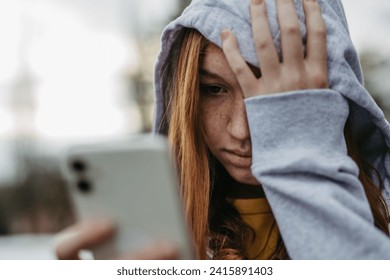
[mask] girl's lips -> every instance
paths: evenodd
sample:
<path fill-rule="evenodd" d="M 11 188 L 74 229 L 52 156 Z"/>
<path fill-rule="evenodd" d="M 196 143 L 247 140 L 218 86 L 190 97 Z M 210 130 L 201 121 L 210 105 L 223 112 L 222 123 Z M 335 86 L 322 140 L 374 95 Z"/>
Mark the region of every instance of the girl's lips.
<path fill-rule="evenodd" d="M 251 151 L 247 150 L 242 150 L 232 149 L 228 150 L 230 149 L 225 149 L 225 150 L 227 153 L 242 157 L 246 158 L 249 157 L 251 158 L 252 156 Z"/>
<path fill-rule="evenodd" d="M 232 165 L 239 168 L 250 168 L 252 163 L 252 157 L 250 153 L 244 153 L 240 151 L 225 150 L 224 152 L 225 156 L 224 156 L 226 161 Z"/>

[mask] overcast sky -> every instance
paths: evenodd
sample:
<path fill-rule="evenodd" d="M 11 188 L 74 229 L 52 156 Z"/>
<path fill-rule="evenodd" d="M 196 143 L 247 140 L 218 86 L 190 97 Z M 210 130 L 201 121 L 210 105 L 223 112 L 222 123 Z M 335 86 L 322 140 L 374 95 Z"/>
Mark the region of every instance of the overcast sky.
<path fill-rule="evenodd" d="M 390 0 L 342 0 L 349 23 L 350 33 L 357 48 L 361 51 L 367 48 L 374 48 L 380 51 L 387 52 L 390 47 Z"/>

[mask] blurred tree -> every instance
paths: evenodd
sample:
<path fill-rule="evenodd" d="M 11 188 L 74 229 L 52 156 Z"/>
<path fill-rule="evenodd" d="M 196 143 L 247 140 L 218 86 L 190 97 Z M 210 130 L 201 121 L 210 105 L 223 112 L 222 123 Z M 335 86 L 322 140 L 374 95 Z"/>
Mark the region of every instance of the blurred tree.
<path fill-rule="evenodd" d="M 136 34 L 139 53 L 141 63 L 137 72 L 130 74 L 128 78 L 129 82 L 129 99 L 134 100 L 138 107 L 141 118 L 141 132 L 148 132 L 152 130 L 153 122 L 153 111 L 154 107 L 153 98 L 153 73 L 154 65 L 159 48 L 159 40 L 162 27 L 157 29 L 155 33 L 150 34 L 143 32 Z M 190 4 L 191 0 L 177 0 L 177 11 L 168 21 L 172 20 L 179 16 L 185 8 Z"/>
<path fill-rule="evenodd" d="M 390 79 L 388 78 L 390 71 L 390 58 L 382 53 L 374 50 L 367 50 L 360 54 L 362 69 L 363 69 L 365 86 L 379 106 L 384 112 L 388 120 L 390 119 Z"/>
<path fill-rule="evenodd" d="M 191 2 L 191 0 L 178 0 L 179 6 L 178 10 L 180 14 Z"/>
<path fill-rule="evenodd" d="M 65 180 L 61 176 L 56 162 L 51 159 L 43 157 L 31 157 L 26 151 L 20 161 L 20 176 L 18 176 L 18 180 L 11 184 L 1 186 L 0 191 L 0 234 L 45 233 L 55 233 L 74 223 L 74 212 Z"/>

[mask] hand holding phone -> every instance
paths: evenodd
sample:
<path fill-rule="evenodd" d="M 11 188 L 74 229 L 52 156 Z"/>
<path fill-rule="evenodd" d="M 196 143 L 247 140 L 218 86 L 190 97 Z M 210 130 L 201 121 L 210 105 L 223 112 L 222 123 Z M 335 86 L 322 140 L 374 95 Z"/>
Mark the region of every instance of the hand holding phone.
<path fill-rule="evenodd" d="M 98 247 L 106 242 L 115 235 L 116 229 L 116 225 L 110 220 L 102 219 L 79 222 L 63 231 L 57 235 L 55 249 L 58 259 L 63 260 L 94 259 L 90 252 L 85 250 L 91 248 Z M 138 260 L 169 260 L 180 259 L 181 255 L 177 245 L 165 240 L 160 240 L 151 243 L 141 249 L 123 254 L 109 257 L 115 259 Z"/>
<path fill-rule="evenodd" d="M 63 164 L 64 177 L 68 180 L 77 216 L 82 221 L 97 218 L 105 218 L 113 220 L 117 225 L 117 232 L 114 238 L 108 243 L 93 250 L 96 259 L 105 259 L 138 251 L 156 240 L 168 240 L 176 243 L 179 248 L 181 257 L 185 259 L 192 258 L 192 251 L 190 247 L 189 236 L 183 216 L 177 180 L 173 163 L 171 159 L 166 139 L 162 136 L 138 135 L 129 139 L 109 142 L 74 146 L 70 148 L 64 157 Z"/>

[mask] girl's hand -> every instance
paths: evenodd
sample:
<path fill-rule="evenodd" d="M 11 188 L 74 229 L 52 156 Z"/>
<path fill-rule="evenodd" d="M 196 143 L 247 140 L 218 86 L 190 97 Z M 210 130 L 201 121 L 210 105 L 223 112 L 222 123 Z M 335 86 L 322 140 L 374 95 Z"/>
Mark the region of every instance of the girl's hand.
<path fill-rule="evenodd" d="M 108 220 L 95 220 L 93 221 L 83 222 L 77 223 L 62 231 L 56 238 L 56 252 L 58 259 L 69 260 L 76 260 L 81 259 L 79 255 L 81 250 L 87 250 L 92 248 L 107 241 L 114 236 L 115 232 L 115 224 Z"/>
<path fill-rule="evenodd" d="M 261 77 L 257 78 L 240 54 L 235 35 L 230 31 L 226 30 L 222 33 L 223 51 L 232 70 L 235 74 L 245 96 L 250 97 L 296 90 L 328 88 L 326 36 L 326 27 L 322 18 L 320 7 L 316 0 L 302 0 L 306 19 L 307 35 L 306 54 L 304 53 L 298 20 L 295 9 L 293 0 L 276 0 L 279 24 L 281 33 L 282 61 L 280 63 L 273 41 L 267 17 L 265 0 L 252 0 L 250 5 L 254 40 L 258 58 L 261 63 Z"/>
<path fill-rule="evenodd" d="M 75 260 L 79 259 L 80 251 L 93 248 L 106 242 L 115 235 L 116 232 L 114 223 L 108 220 L 95 220 L 91 221 L 78 223 L 70 227 L 59 234 L 57 241 L 56 252 L 58 259 L 67 260 Z M 164 242 L 158 242 L 160 243 L 153 244 L 136 252 L 112 257 L 115 259 L 154 260 L 159 260 L 178 259 L 179 255 L 177 248 L 172 244 Z"/>

